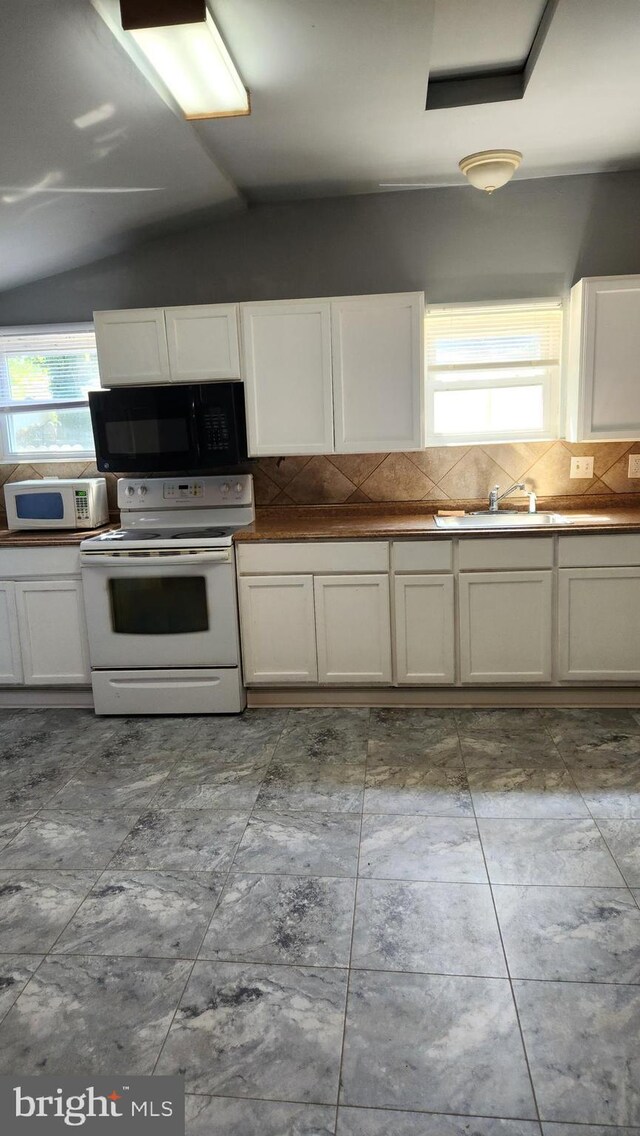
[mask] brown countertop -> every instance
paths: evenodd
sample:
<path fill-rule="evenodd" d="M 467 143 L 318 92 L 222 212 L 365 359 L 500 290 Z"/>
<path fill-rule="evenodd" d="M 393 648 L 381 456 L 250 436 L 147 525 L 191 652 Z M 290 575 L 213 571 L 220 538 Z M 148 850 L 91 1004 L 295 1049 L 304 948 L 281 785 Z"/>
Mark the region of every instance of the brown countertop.
<path fill-rule="evenodd" d="M 22 548 L 78 546 L 86 537 L 94 536 L 113 528 L 114 524 L 110 523 L 93 530 L 36 530 L 12 531 L 5 528 L 0 529 L 0 549 L 9 547 Z"/>
<path fill-rule="evenodd" d="M 529 536 L 561 532 L 573 534 L 595 532 L 640 532 L 640 507 L 624 508 L 573 509 L 545 506 L 540 511 L 557 511 L 573 517 L 572 523 L 529 528 L 521 527 L 446 529 L 436 527 L 433 512 L 414 504 L 364 505 L 347 506 L 264 506 L 257 509 L 255 522 L 235 535 L 235 541 L 302 541 L 307 540 L 421 537 L 432 539 L 450 539 L 455 535 L 476 538 L 480 536 L 509 535 Z"/>

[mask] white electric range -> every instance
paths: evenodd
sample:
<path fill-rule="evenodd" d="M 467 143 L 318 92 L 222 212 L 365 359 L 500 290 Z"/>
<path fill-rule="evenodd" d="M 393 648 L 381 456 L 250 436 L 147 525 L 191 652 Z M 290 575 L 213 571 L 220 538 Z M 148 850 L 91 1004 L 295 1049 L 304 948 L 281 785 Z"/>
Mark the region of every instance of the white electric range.
<path fill-rule="evenodd" d="M 117 482 L 122 528 L 86 539 L 79 545 L 89 642 L 95 710 L 97 714 L 197 714 L 241 712 L 247 702 L 241 676 L 233 533 L 254 521 L 253 477 L 245 475 L 122 479 Z"/>

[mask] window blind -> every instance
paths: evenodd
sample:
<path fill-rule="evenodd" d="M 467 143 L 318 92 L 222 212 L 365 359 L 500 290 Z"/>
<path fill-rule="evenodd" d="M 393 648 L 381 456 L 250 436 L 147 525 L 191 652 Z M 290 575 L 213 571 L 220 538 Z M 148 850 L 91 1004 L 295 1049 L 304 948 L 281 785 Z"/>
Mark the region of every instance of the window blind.
<path fill-rule="evenodd" d="M 559 302 L 543 307 L 516 306 L 445 309 L 432 309 L 427 313 L 426 328 L 427 367 L 433 372 L 447 372 L 450 379 L 456 371 L 463 371 L 467 375 L 476 370 L 480 381 L 484 369 L 513 369 L 522 370 L 528 367 L 545 367 L 560 364 L 562 309 Z"/>
<path fill-rule="evenodd" d="M 57 330 L 38 331 L 26 329 L 0 335 L 0 409 L 5 411 L 37 405 L 49 405 L 86 403 L 88 391 L 99 388 L 99 377 L 94 333 L 92 329 L 69 331 L 61 328 Z"/>

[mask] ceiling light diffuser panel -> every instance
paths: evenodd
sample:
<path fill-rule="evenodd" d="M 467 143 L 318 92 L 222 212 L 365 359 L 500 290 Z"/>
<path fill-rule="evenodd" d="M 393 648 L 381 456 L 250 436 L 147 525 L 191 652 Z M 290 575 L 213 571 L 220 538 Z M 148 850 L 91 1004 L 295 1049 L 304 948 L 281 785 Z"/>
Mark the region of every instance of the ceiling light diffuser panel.
<path fill-rule="evenodd" d="M 119 0 L 92 0 L 94 6 L 131 57 L 157 89 L 156 79 L 164 86 L 187 120 L 246 115 L 250 113 L 249 95 L 204 0 Z"/>

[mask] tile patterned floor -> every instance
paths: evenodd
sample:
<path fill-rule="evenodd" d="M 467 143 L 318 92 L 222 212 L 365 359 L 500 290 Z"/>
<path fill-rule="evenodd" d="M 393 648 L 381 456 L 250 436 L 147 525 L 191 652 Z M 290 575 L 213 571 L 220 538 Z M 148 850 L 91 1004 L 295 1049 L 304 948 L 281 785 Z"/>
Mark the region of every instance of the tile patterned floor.
<path fill-rule="evenodd" d="M 0 712 L 0 1072 L 182 1073 L 186 1079 L 188 1136 L 626 1136 L 640 1133 L 640 713 L 622 710 L 315 710 L 246 712 L 241 718 L 100 719 L 80 710 Z"/>

